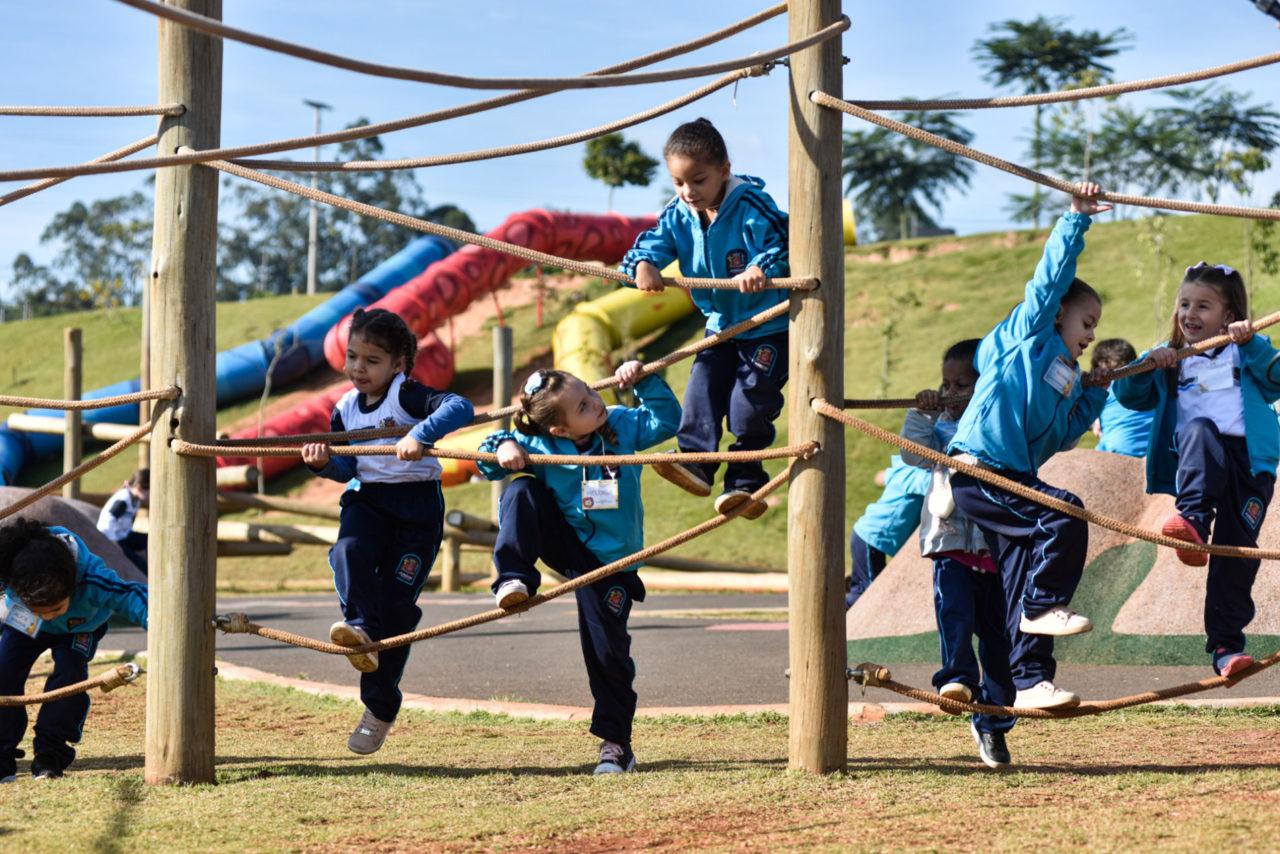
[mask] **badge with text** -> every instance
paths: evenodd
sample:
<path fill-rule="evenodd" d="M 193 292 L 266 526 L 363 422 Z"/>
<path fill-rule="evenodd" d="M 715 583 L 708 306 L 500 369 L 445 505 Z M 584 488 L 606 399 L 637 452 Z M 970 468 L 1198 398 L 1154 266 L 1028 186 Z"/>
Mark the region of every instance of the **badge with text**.
<path fill-rule="evenodd" d="M 42 621 L 21 602 L 6 595 L 0 602 L 0 621 L 29 637 L 35 637 L 39 631 Z"/>
<path fill-rule="evenodd" d="M 583 473 L 581 498 L 583 510 L 610 510 L 619 508 L 619 494 L 618 481 L 616 474 L 612 477 L 607 476 L 601 479 L 588 479 L 585 467 Z M 609 470 L 606 466 L 601 473 L 608 475 Z"/>
<path fill-rule="evenodd" d="M 1070 396 L 1078 376 L 1076 367 L 1063 358 L 1058 356 L 1049 366 L 1042 379 L 1055 390 L 1065 397 Z"/>
<path fill-rule="evenodd" d="M 1195 379 L 1200 392 L 1208 392 L 1225 390 L 1233 388 L 1237 382 L 1234 365 L 1228 362 L 1218 365 L 1214 365 L 1201 371 Z"/>

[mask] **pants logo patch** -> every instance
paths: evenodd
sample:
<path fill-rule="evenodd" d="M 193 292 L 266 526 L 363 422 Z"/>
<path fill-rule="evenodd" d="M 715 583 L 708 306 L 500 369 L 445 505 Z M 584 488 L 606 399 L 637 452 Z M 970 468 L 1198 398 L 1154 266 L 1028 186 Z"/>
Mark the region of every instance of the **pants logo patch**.
<path fill-rule="evenodd" d="M 87 658 L 89 657 L 93 644 L 93 633 L 78 633 L 74 635 L 71 645 L 72 650 L 79 653 Z"/>
<path fill-rule="evenodd" d="M 607 608 L 616 615 L 620 615 L 626 603 L 627 594 L 623 588 L 618 586 L 613 586 L 607 591 L 604 597 L 604 602 Z"/>
<path fill-rule="evenodd" d="M 422 561 L 419 556 L 412 554 L 407 554 L 402 557 L 395 572 L 395 576 L 396 580 L 407 585 L 411 586 L 415 583 Z"/>
<path fill-rule="evenodd" d="M 1255 497 L 1250 497 L 1245 503 L 1241 511 L 1242 517 L 1246 524 L 1253 530 L 1257 530 L 1260 525 L 1263 518 L 1265 509 L 1263 504 L 1259 498 Z"/>
<path fill-rule="evenodd" d="M 756 348 L 752 357 L 752 363 L 761 371 L 767 375 L 771 374 L 773 368 L 776 363 L 777 357 L 777 349 L 771 345 L 763 344 Z"/>
<path fill-rule="evenodd" d="M 745 271 L 748 265 L 748 258 L 745 250 L 739 249 L 735 249 L 728 252 L 725 259 L 728 276 L 733 277 Z"/>

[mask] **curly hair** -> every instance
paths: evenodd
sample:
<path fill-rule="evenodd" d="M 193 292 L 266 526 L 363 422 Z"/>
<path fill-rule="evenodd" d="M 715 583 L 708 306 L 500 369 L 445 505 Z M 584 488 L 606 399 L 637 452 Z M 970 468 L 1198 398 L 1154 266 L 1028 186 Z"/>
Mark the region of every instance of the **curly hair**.
<path fill-rule="evenodd" d="M 522 392 L 519 401 L 520 411 L 513 416 L 513 424 L 519 432 L 533 436 L 548 435 L 550 427 L 556 426 L 562 422 L 562 414 L 558 400 L 566 385 L 577 377 L 565 371 L 550 369 L 540 371 L 540 382 L 533 392 Z M 617 444 L 617 434 L 607 422 L 595 431 L 609 444 Z"/>
<path fill-rule="evenodd" d="M 403 357 L 405 361 L 404 375 L 411 375 L 415 361 L 418 343 L 416 338 L 402 318 L 387 309 L 373 309 L 358 309 L 353 315 L 349 332 L 349 338 L 359 336 L 368 342 L 385 350 L 393 357 Z"/>
<path fill-rule="evenodd" d="M 696 162 L 719 166 L 728 162 L 727 146 L 721 134 L 707 118 L 699 118 L 693 121 L 682 124 L 675 129 L 667 140 L 663 150 L 664 160 L 677 155 L 687 157 Z"/>
<path fill-rule="evenodd" d="M 57 538 L 46 524 L 26 519 L 16 519 L 0 527 L 0 586 L 7 588 L 28 607 L 40 608 L 56 604 L 72 595 L 76 585 L 76 560 L 64 542 Z"/>

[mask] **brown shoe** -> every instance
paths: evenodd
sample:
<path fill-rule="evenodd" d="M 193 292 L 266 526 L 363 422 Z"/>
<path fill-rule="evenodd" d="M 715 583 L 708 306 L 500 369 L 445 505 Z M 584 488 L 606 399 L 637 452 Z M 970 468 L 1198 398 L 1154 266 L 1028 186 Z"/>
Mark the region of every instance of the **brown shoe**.
<path fill-rule="evenodd" d="M 750 505 L 739 514 L 742 518 L 749 520 L 757 519 L 769 508 L 765 502 L 753 499 L 750 493 L 742 490 L 728 490 L 715 499 L 715 511 L 723 515 L 728 515 L 746 503 Z"/>
<path fill-rule="evenodd" d="M 372 643 L 372 639 L 365 630 L 357 626 L 353 626 L 343 621 L 332 624 L 330 631 L 330 641 L 341 646 L 357 646 Z M 375 672 L 378 668 L 378 652 L 373 652 L 346 655 L 349 661 L 355 669 L 361 672 Z"/>
<path fill-rule="evenodd" d="M 675 484 L 691 494 L 701 497 L 710 497 L 712 485 L 694 468 L 686 464 L 676 461 L 658 463 L 652 465 L 653 471 L 665 479 Z"/>

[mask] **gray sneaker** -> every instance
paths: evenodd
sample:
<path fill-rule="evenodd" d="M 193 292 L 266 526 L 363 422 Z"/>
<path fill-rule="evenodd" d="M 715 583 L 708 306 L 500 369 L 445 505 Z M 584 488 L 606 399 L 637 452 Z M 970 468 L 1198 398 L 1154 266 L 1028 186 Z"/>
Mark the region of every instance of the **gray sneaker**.
<path fill-rule="evenodd" d="M 359 722 L 348 739 L 348 747 L 352 752 L 362 755 L 369 755 L 380 749 L 384 742 L 393 723 L 380 721 L 369 710 L 365 709 Z"/>
<path fill-rule="evenodd" d="M 636 767 L 635 757 L 631 749 L 605 739 L 601 745 L 598 765 L 594 769 L 593 775 L 603 775 L 633 772 Z"/>

